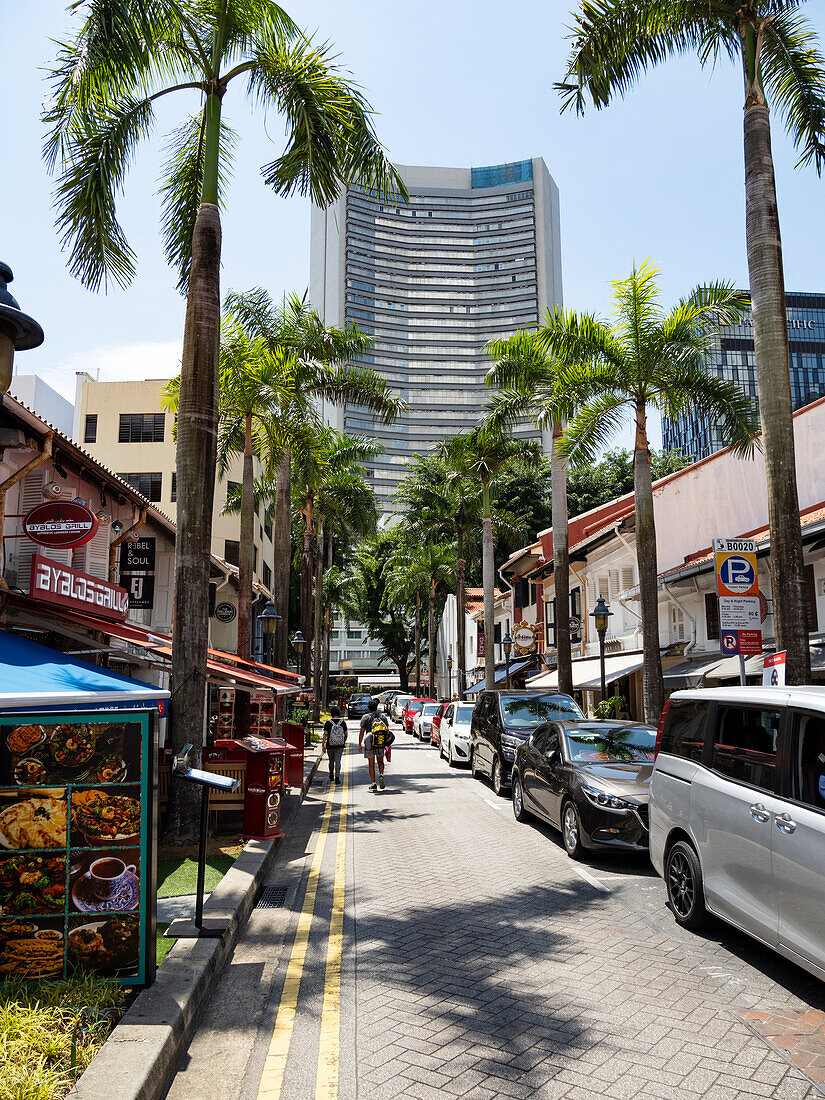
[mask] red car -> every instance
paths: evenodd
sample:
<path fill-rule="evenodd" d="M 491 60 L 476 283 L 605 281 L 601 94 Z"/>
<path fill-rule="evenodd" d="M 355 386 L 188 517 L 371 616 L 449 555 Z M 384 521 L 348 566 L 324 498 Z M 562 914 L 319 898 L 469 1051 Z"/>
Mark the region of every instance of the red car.
<path fill-rule="evenodd" d="M 440 748 L 440 729 L 441 721 L 449 705 L 447 702 L 443 702 L 432 719 L 431 726 L 431 744 Z"/>
<path fill-rule="evenodd" d="M 413 720 L 415 716 L 427 702 L 438 702 L 434 698 L 411 698 L 408 703 L 403 713 L 403 721 L 405 732 L 412 734 L 413 730 Z"/>

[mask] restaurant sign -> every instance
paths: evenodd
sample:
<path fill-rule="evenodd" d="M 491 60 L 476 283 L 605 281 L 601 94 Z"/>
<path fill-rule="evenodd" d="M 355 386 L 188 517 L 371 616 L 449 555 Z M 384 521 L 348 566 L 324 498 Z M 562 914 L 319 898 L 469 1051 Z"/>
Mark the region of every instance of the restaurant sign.
<path fill-rule="evenodd" d="M 73 569 L 35 554 L 32 559 L 29 597 L 39 601 L 117 621 L 125 621 L 129 605 L 129 596 L 125 588 Z"/>
<path fill-rule="evenodd" d="M 97 532 L 99 525 L 96 515 L 85 505 L 72 501 L 48 501 L 34 507 L 25 515 L 23 525 L 26 536 L 35 543 L 54 549 L 65 549 L 83 545 L 91 540 Z"/>

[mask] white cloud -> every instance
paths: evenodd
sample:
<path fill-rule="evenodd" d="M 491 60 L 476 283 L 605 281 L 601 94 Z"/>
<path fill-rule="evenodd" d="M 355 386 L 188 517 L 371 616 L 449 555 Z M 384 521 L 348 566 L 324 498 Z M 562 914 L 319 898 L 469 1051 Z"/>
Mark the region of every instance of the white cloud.
<path fill-rule="evenodd" d="M 83 352 L 70 355 L 58 365 L 48 365 L 38 364 L 35 373 L 71 402 L 75 399 L 75 374 L 82 371 L 101 381 L 121 381 L 168 378 L 179 373 L 182 348 L 182 341 L 167 341 L 124 344 L 120 345 L 112 344 L 95 347 Z"/>

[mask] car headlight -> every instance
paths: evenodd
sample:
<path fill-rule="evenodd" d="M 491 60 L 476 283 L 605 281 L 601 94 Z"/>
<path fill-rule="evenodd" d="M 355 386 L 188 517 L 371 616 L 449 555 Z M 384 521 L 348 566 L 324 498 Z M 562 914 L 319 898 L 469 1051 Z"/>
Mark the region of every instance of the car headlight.
<path fill-rule="evenodd" d="M 510 736 L 506 734 L 502 734 L 501 739 L 502 748 L 511 752 L 515 752 L 522 742 L 518 738 Z"/>
<path fill-rule="evenodd" d="M 456 739 L 461 740 L 469 740 L 470 736 L 470 730 L 453 730 L 453 735 Z"/>
<path fill-rule="evenodd" d="M 598 789 L 582 783 L 581 789 L 589 801 L 594 805 L 602 809 L 615 812 L 627 812 L 636 809 L 636 804 L 613 795 L 608 794 Z"/>

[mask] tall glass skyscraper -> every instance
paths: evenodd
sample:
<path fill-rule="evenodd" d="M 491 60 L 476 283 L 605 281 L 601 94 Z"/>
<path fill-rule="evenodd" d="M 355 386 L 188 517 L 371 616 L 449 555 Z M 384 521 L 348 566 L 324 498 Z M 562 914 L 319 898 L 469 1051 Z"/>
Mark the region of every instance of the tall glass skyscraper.
<path fill-rule="evenodd" d="M 790 355 L 790 375 L 793 406 L 796 410 L 825 394 L 825 295 L 810 293 L 786 293 L 786 300 Z M 715 356 L 709 366 L 711 372 L 736 383 L 750 396 L 758 400 L 752 319 L 748 317 L 742 325 L 720 327 Z M 702 415 L 689 414 L 676 420 L 663 419 L 663 446 L 667 449 L 676 449 L 698 461 L 728 444 L 717 423 Z"/>
<path fill-rule="evenodd" d="M 324 409 L 327 419 L 340 430 L 380 438 L 387 452 L 370 464 L 369 472 L 382 510 L 391 512 L 393 494 L 411 458 L 430 450 L 435 442 L 474 425 L 490 392 L 483 381 L 491 363 L 481 350 L 489 339 L 536 326 L 544 310 L 562 302 L 562 288 L 558 190 L 541 158 L 488 167 L 467 169 L 397 166 L 409 192 L 409 202 L 390 203 L 354 188 L 327 210 L 313 209 L 310 298 L 329 324 L 354 323 L 376 341 L 365 360 L 409 403 L 409 412 L 392 427 L 379 426 L 362 408 Z M 536 428 L 524 424 L 516 434 L 538 436 Z"/>

